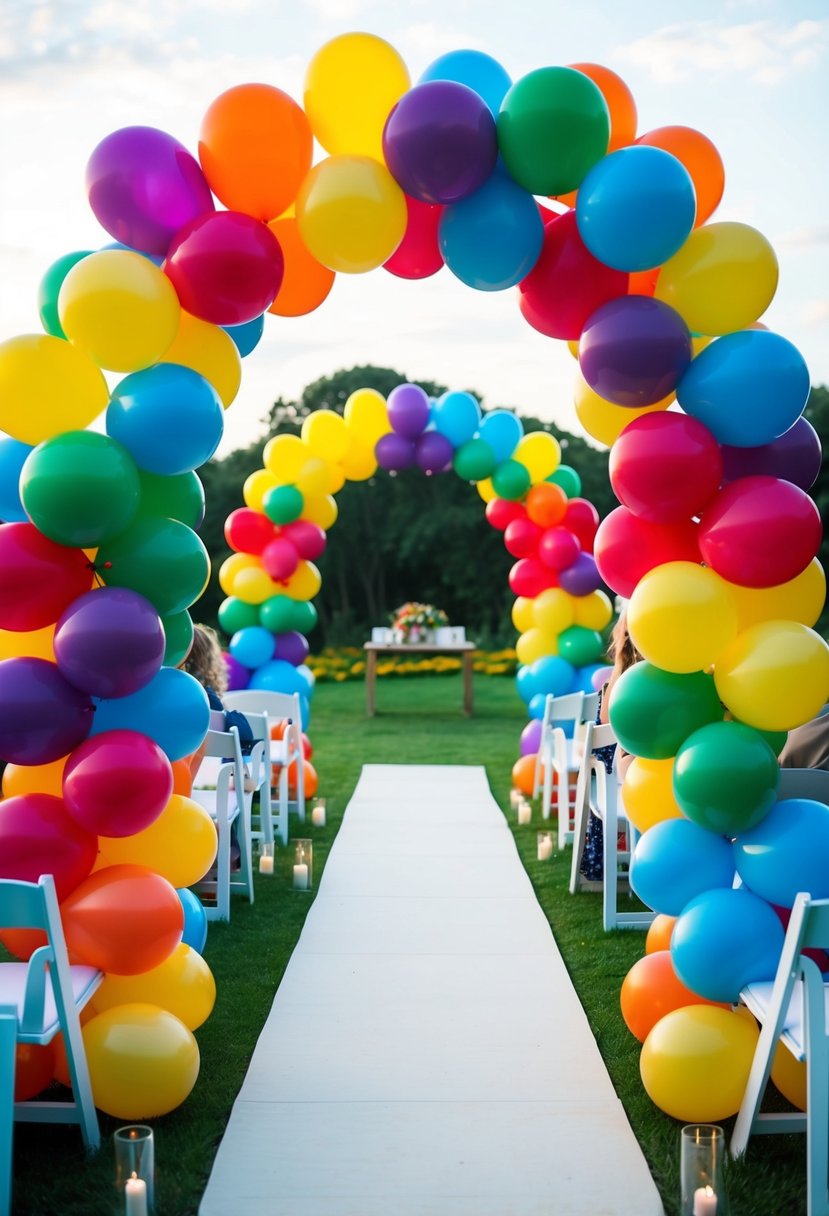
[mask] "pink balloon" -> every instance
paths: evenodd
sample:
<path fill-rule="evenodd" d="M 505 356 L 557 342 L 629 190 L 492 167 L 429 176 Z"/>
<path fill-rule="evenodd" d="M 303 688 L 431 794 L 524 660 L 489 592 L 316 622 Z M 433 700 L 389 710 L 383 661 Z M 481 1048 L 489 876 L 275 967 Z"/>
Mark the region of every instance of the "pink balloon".
<path fill-rule="evenodd" d="M 314 560 L 320 557 L 325 550 L 327 542 L 326 533 L 322 528 L 308 520 L 298 520 L 280 528 L 279 536 L 294 545 L 300 557 L 306 560 Z"/>
<path fill-rule="evenodd" d="M 633 514 L 625 506 L 619 506 L 601 522 L 595 539 L 594 554 L 600 575 L 606 584 L 623 597 L 629 598 L 641 578 L 650 570 L 664 563 L 674 561 L 701 562 L 696 525 L 690 521 L 670 525 L 650 523 Z"/>
<path fill-rule="evenodd" d="M 90 738 L 73 751 L 66 763 L 63 778 L 63 796 L 66 809 L 78 825 L 90 832 L 111 837 L 129 836 L 146 828 L 160 816 L 173 792 L 173 772 L 169 759 L 157 744 L 146 735 L 131 730 L 112 730 Z"/>
<path fill-rule="evenodd" d="M 666 411 L 643 416 L 633 421 L 624 429 L 610 451 L 609 474 L 614 491 L 621 502 L 640 518 L 656 523 L 671 523 L 685 521 L 700 514 L 716 493 L 723 477 L 723 459 L 719 445 L 709 430 L 694 417 Z"/>
<path fill-rule="evenodd" d="M 272 579 L 280 582 L 288 580 L 298 567 L 299 555 L 294 545 L 288 540 L 279 537 L 269 543 L 262 553 L 261 557 L 263 566 Z"/>
<path fill-rule="evenodd" d="M 95 862 L 98 849 L 97 837 L 85 830 L 72 819 L 61 799 L 44 793 L 31 793 L 0 801 L 0 877 L 37 883 L 41 874 L 53 874 L 58 898 L 63 901 L 89 874 Z"/>
<path fill-rule="evenodd" d="M 284 270 L 284 258 L 278 241 L 267 225 L 250 216 L 235 211 L 221 211 L 203 214 L 180 229 L 172 240 L 164 267 L 175 288 L 182 306 L 190 313 L 213 324 L 224 326 L 240 325 L 256 319 L 270 307 L 281 286 Z"/>
<path fill-rule="evenodd" d="M 83 550 L 65 547 L 47 538 L 28 522 L 12 522 L 0 525 L 0 567 L 3 573 L 0 583 L 0 628 L 15 631 L 28 631 L 42 628 L 55 622 L 68 605 L 93 586 L 93 565 Z"/>
<path fill-rule="evenodd" d="M 552 570 L 561 571 L 567 569 L 575 562 L 581 551 L 581 545 L 576 535 L 566 527 L 558 526 L 547 529 L 543 534 L 539 542 L 538 553 L 540 560 Z"/>
<path fill-rule="evenodd" d="M 600 518 L 595 506 L 585 498 L 573 498 L 568 501 L 561 525 L 573 533 L 577 537 L 584 552 L 589 554 L 593 552 L 594 540 L 599 524 Z"/>
<path fill-rule="evenodd" d="M 425 203 L 406 195 L 407 225 L 402 241 L 394 253 L 384 264 L 384 268 L 396 276 L 411 280 L 421 279 L 432 276 L 444 266 L 444 260 L 439 248 L 438 235 L 439 220 L 444 209 L 441 205 Z"/>

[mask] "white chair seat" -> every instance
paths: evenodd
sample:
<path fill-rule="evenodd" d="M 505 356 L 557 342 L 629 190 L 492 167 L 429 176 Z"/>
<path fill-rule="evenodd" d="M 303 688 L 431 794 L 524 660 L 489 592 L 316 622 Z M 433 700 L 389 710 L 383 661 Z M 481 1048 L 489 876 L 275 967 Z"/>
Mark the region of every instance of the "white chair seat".
<path fill-rule="evenodd" d="M 0 1006 L 16 1008 L 18 1021 L 22 1021 L 29 964 L 25 962 L 9 962 L 0 967 Z M 18 1036 L 22 1041 L 48 1043 L 60 1029 L 60 1025 L 50 974 L 46 975 L 43 1014 L 40 1025 L 33 1026 L 30 1032 Z M 72 995 L 76 1005 L 83 1006 L 100 983 L 103 975 L 95 968 L 84 965 L 73 965 L 69 967 Z"/>
<path fill-rule="evenodd" d="M 795 984 L 784 1019 L 780 1037 L 796 1059 L 803 1061 L 806 1056 L 803 998 L 803 980 L 798 978 Z M 762 1023 L 766 1021 L 772 1004 L 773 980 L 749 985 L 741 991 L 741 998 L 753 1015 Z M 825 1023 L 827 1034 L 829 1034 L 829 986 L 824 991 Z"/>

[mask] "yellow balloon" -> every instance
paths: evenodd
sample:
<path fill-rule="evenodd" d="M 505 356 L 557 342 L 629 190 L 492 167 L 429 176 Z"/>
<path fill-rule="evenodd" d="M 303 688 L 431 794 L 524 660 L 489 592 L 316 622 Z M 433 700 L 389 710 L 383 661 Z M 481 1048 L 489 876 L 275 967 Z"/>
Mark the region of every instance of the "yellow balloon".
<path fill-rule="evenodd" d="M 170 347 L 165 351 L 161 361 L 186 366 L 199 373 L 212 384 L 226 409 L 237 396 L 241 381 L 241 357 L 234 341 L 220 326 L 211 324 L 191 315 L 182 309 L 177 333 Z"/>
<path fill-rule="evenodd" d="M 73 266 L 63 281 L 58 299 L 59 320 L 69 340 L 88 355 L 97 366 L 113 371 L 130 372 L 145 368 L 159 361 L 176 336 L 181 312 L 177 295 L 168 277 L 148 259 L 137 253 L 113 250 L 106 250 L 87 256 Z"/>
<path fill-rule="evenodd" d="M 0 630 L 0 660 L 17 657 L 30 657 L 41 658 L 54 662 L 54 649 L 53 644 L 55 625 L 49 625 L 41 629 L 23 632 Z"/>
<path fill-rule="evenodd" d="M 377 390 L 366 388 L 354 391 L 347 399 L 344 410 L 344 419 L 347 426 L 361 441 L 371 446 L 372 451 L 380 437 L 392 431 L 385 399 Z"/>
<path fill-rule="evenodd" d="M 574 404 L 577 418 L 588 435 L 608 447 L 612 446 L 626 426 L 636 419 L 645 415 L 666 410 L 675 397 L 673 393 L 655 404 L 640 408 L 630 408 L 617 405 L 607 401 L 592 390 L 579 371 L 577 376 L 574 392 Z"/>
<path fill-rule="evenodd" d="M 753 625 L 739 634 L 731 645 L 720 655 L 714 670 L 716 688 L 721 699 L 737 720 L 761 730 L 789 730 L 814 718 L 829 697 L 829 647 L 821 636 L 800 622 L 776 620 Z"/>
<path fill-rule="evenodd" d="M 304 497 L 313 497 L 327 494 L 332 481 L 331 467 L 328 461 L 312 454 L 306 460 L 296 479 L 295 484 Z"/>
<path fill-rule="evenodd" d="M 516 654 L 519 662 L 523 664 L 530 664 L 542 657 L 559 654 L 556 636 L 538 627 L 534 627 L 521 634 L 516 643 Z"/>
<path fill-rule="evenodd" d="M 328 153 L 360 153 L 382 162 L 382 135 L 386 120 L 393 106 L 410 87 L 410 77 L 403 59 L 389 43 L 375 35 L 364 33 L 347 33 L 332 39 L 313 56 L 305 76 L 303 106 L 317 140 Z"/>
<path fill-rule="evenodd" d="M 7 764 L 2 776 L 2 794 L 7 798 L 32 793 L 43 793 L 62 798 L 62 778 L 68 755 L 50 763 L 33 766 L 18 765 L 11 763 Z"/>
<path fill-rule="evenodd" d="M 285 485 L 294 484 L 301 470 L 311 455 L 309 448 L 300 437 L 292 434 L 279 434 L 270 439 L 265 446 L 263 453 L 263 462 L 266 470 L 273 475 L 273 484 Z"/>
<path fill-rule="evenodd" d="M 223 562 L 219 569 L 218 576 L 220 587 L 228 597 L 235 594 L 234 589 L 237 577 L 241 572 L 249 569 L 262 570 L 260 559 L 252 554 L 234 553 Z"/>
<path fill-rule="evenodd" d="M 176 1108 L 189 1096 L 198 1076 L 200 1060 L 198 1047 L 192 1032 L 174 1015 L 152 1004 L 134 1003 L 115 1007 L 97 1015 L 82 1028 L 95 1106 L 111 1116 L 130 1121 L 161 1116 Z"/>
<path fill-rule="evenodd" d="M 292 599 L 299 601 L 307 601 L 313 599 L 318 593 L 321 587 L 322 581 L 319 570 L 313 562 L 301 560 L 294 573 L 284 584 L 280 584 L 281 593 Z"/>
<path fill-rule="evenodd" d="M 329 495 L 335 495 L 342 489 L 345 484 L 346 478 L 341 462 L 333 463 L 327 461 L 328 479 L 325 489 L 325 493 Z"/>
<path fill-rule="evenodd" d="M 498 496 L 496 492 L 491 478 L 486 478 L 476 482 L 476 488 L 481 499 L 487 504 L 492 501 Z"/>
<path fill-rule="evenodd" d="M 382 265 L 396 249 L 405 233 L 407 218 L 405 195 L 385 166 L 367 156 L 336 156 L 322 162 L 311 170 L 302 184 L 297 200 L 297 222 L 302 239 L 315 260 L 335 271 L 354 274 L 367 272 Z"/>
<path fill-rule="evenodd" d="M 636 756 L 628 768 L 624 778 L 623 799 L 626 814 L 639 832 L 644 832 L 663 820 L 683 817 L 673 793 L 672 775 L 673 771 L 673 758 L 662 760 L 652 760 Z"/>
<path fill-rule="evenodd" d="M 788 582 L 768 588 L 750 588 L 729 583 L 737 608 L 739 630 L 767 620 L 794 620 L 811 627 L 815 625 L 822 612 L 826 597 L 826 575 L 818 558 L 814 558 L 800 574 Z"/>
<path fill-rule="evenodd" d="M 283 589 L 282 585 L 274 582 L 258 562 L 255 567 L 241 569 L 234 579 L 232 594 L 246 603 L 255 605 L 262 604 L 273 595 L 280 593 Z"/>
<path fill-rule="evenodd" d="M 375 473 L 378 467 L 373 446 L 364 442 L 349 431 L 349 446 L 341 462 L 342 472 L 349 481 L 364 481 L 370 479 Z"/>
<path fill-rule="evenodd" d="M 328 495 L 320 496 L 306 497 L 301 518 L 316 524 L 327 531 L 336 522 L 338 515 L 338 508 L 335 499 Z"/>
<path fill-rule="evenodd" d="M 689 673 L 708 669 L 737 636 L 737 610 L 729 585 L 710 569 L 690 562 L 679 561 L 666 563 L 647 572 L 635 587 L 627 608 L 627 626 L 634 644 L 645 659 L 664 670 L 676 673 Z"/>
<path fill-rule="evenodd" d="M 579 353 L 579 340 L 568 340 L 566 344 L 571 356 L 578 361 Z"/>
<path fill-rule="evenodd" d="M 249 475 L 243 484 L 243 501 L 251 509 L 264 514 L 264 500 L 269 491 L 273 489 L 278 485 L 287 483 L 280 483 L 272 472 L 266 469 L 260 469 Z"/>
<path fill-rule="evenodd" d="M 687 1123 L 715 1122 L 735 1114 L 742 1100 L 759 1034 L 758 1029 L 731 1011 L 713 1006 L 693 1005 L 673 1010 L 658 1021 L 645 1040 L 640 1057 L 640 1071 L 645 1088 L 652 1101 L 668 1114 Z"/>
<path fill-rule="evenodd" d="M 521 634 L 535 627 L 534 607 L 536 600 L 525 597 L 518 597 L 514 602 L 511 613 L 511 618 L 514 626 Z"/>
<path fill-rule="evenodd" d="M 533 484 L 543 482 L 558 468 L 561 458 L 561 449 L 558 440 L 551 434 L 545 431 L 534 431 L 524 436 L 519 442 L 513 454 L 513 459 L 524 465 L 530 475 Z"/>
<path fill-rule="evenodd" d="M 0 343 L 0 428 L 17 441 L 34 446 L 64 431 L 85 429 L 107 406 L 109 395 L 106 382 L 100 370 L 83 352 L 64 340 L 50 335 L 23 335 Z"/>
<path fill-rule="evenodd" d="M 798 1061 L 782 1041 L 777 1045 L 771 1068 L 771 1079 L 779 1091 L 792 1105 L 805 1112 L 807 1108 L 807 1061 Z"/>
<path fill-rule="evenodd" d="M 349 447 L 349 437 L 344 418 L 332 410 L 321 409 L 313 412 L 304 420 L 301 430 L 301 438 L 314 455 L 330 462 L 337 462 L 343 459 Z"/>
<path fill-rule="evenodd" d="M 541 592 L 534 602 L 533 618 L 536 626 L 557 635 L 575 623 L 575 599 L 561 588 L 550 588 Z"/>
<path fill-rule="evenodd" d="M 218 841 L 216 828 L 208 812 L 194 800 L 174 793 L 161 815 L 145 829 L 129 836 L 117 837 L 99 836 L 99 851 L 108 865 L 133 864 L 149 868 L 168 880 L 172 886 L 180 888 L 189 886 L 203 877 L 216 857 Z"/>
<path fill-rule="evenodd" d="M 603 631 L 613 618 L 613 606 L 608 596 L 602 590 L 597 590 L 585 596 L 573 597 L 573 603 L 575 623 L 586 628 L 599 631 Z"/>
<path fill-rule="evenodd" d="M 207 964 L 201 956 L 187 944 L 181 943 L 169 957 L 157 967 L 138 975 L 124 976 L 108 973 L 94 995 L 93 1005 L 96 1012 L 100 1013 L 120 1005 L 138 1002 L 154 1005 L 174 1015 L 192 1032 L 208 1019 L 215 1003 L 216 991 L 215 980 Z"/>
<path fill-rule="evenodd" d="M 778 262 L 772 246 L 762 234 L 750 226 L 735 222 L 721 222 L 702 226 L 693 231 L 679 251 L 663 265 L 657 281 L 655 296 L 675 309 L 693 332 L 705 335 L 719 335 L 747 328 L 765 312 L 774 297 L 778 280 Z"/>

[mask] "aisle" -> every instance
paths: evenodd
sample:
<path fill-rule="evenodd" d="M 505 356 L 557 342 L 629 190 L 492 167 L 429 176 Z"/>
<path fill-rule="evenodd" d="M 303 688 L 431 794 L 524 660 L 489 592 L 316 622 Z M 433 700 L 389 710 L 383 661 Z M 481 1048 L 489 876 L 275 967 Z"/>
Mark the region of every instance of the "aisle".
<path fill-rule="evenodd" d="M 481 767 L 365 766 L 326 866 L 324 879 L 274 1001 L 220 1147 L 200 1210 L 201 1216 L 604 1216 L 659 1216 L 663 1206 L 607 1074 L 580 1004 Z"/>

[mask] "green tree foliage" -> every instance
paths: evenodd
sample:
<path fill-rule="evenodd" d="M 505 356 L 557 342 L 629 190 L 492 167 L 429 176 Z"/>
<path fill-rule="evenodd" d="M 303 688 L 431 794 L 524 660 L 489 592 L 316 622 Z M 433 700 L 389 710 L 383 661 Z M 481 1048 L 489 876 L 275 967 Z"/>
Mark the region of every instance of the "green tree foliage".
<path fill-rule="evenodd" d="M 825 569 L 829 568 L 829 489 L 829 407 L 829 389 L 825 386 L 813 386 L 805 412 L 806 417 L 815 429 L 820 438 L 823 451 L 820 473 L 810 493 L 818 508 L 824 528 L 824 533 L 819 556 L 821 563 Z M 824 637 L 829 637 L 829 607 L 825 609 L 816 627 Z"/>

